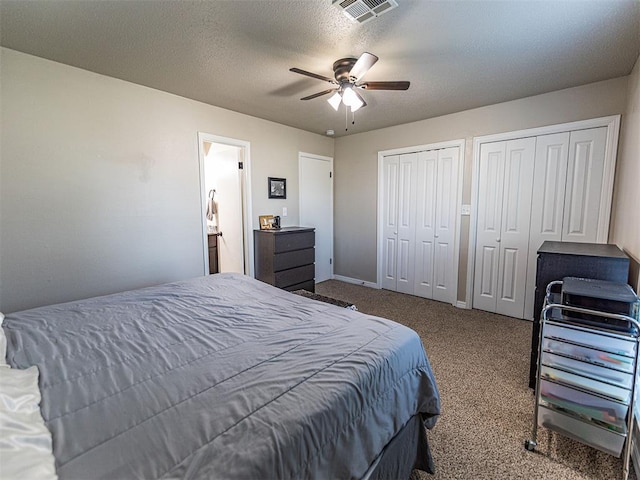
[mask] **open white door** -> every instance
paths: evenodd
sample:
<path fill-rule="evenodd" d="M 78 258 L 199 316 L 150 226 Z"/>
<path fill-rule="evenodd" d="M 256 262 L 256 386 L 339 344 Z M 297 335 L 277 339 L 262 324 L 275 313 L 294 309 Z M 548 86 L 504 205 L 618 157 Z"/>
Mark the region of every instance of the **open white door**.
<path fill-rule="evenodd" d="M 300 226 L 315 228 L 315 279 L 317 283 L 333 278 L 333 158 L 326 157 L 304 153 L 299 153 L 299 172 Z"/>
<path fill-rule="evenodd" d="M 209 274 L 209 256 L 208 239 L 209 229 L 215 225 L 222 234 L 218 239 L 219 259 L 219 271 L 243 273 L 252 276 L 254 272 L 253 257 L 253 230 L 251 206 L 251 197 L 250 142 L 198 132 L 201 202 L 203 233 L 203 274 Z M 208 220 L 206 214 L 212 190 L 215 190 L 215 217 L 213 221 Z"/>
<path fill-rule="evenodd" d="M 220 235 L 217 241 L 219 272 L 245 273 L 244 258 L 243 210 L 242 205 L 242 170 L 238 168 L 242 161 L 242 148 L 236 146 L 216 143 L 212 143 L 207 156 L 205 158 L 205 184 L 208 192 L 214 192 L 215 206 L 215 222 Z"/>

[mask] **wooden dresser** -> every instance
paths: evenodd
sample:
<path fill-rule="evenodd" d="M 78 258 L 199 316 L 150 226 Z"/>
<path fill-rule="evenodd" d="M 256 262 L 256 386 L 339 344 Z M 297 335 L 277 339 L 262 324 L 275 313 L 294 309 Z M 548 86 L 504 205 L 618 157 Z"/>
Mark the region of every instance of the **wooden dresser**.
<path fill-rule="evenodd" d="M 254 230 L 255 270 L 255 278 L 264 282 L 289 291 L 301 289 L 315 292 L 315 228 L 291 227 L 286 227 L 276 230 Z"/>
<path fill-rule="evenodd" d="M 210 274 L 219 273 L 218 250 L 218 234 L 208 234 L 208 248 L 209 264 L 209 268 Z"/>

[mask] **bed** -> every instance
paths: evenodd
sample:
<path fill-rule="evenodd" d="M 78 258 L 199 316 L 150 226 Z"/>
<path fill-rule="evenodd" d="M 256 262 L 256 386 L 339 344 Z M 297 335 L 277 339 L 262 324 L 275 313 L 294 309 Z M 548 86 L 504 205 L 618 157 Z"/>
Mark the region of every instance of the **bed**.
<path fill-rule="evenodd" d="M 39 367 L 42 416 L 52 435 L 56 469 L 60 479 L 127 478 L 227 478 L 231 479 L 340 478 L 408 478 L 412 468 L 434 471 L 424 427 L 433 428 L 441 407 L 436 383 L 418 334 L 395 322 L 294 295 L 240 274 L 218 274 L 112 295 L 7 314 L 3 326 L 7 339 L 7 362 L 14 368 Z"/>

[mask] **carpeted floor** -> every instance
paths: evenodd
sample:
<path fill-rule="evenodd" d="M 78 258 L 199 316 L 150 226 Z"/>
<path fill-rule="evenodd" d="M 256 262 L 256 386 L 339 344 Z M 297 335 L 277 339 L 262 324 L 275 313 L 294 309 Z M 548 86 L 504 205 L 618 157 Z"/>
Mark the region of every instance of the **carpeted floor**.
<path fill-rule="evenodd" d="M 398 293 L 331 280 L 317 285 L 316 293 L 353 303 L 361 312 L 391 319 L 415 329 L 421 337 L 435 374 L 442 401 L 442 414 L 435 427 L 428 435 L 437 470 L 434 476 L 420 472 L 422 480 L 481 479 L 588 479 L 608 480 L 622 478 L 622 460 L 616 458 L 544 429 L 539 429 L 536 452 L 526 452 L 522 443 L 530 437 L 534 405 L 533 395 L 528 386 L 528 374 L 532 323 L 481 311 L 459 309 L 450 305 Z M 629 479 L 637 479 L 632 469 Z"/>

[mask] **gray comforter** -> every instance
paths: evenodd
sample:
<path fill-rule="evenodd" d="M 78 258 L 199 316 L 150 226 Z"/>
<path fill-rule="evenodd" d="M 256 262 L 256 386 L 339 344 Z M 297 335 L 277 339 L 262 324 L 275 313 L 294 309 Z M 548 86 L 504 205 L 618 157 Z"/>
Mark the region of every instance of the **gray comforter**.
<path fill-rule="evenodd" d="M 8 339 L 8 361 L 16 369 L 37 365 L 41 371 L 42 414 L 52 434 L 57 467 L 60 478 L 242 478 L 246 479 L 291 478 L 362 478 L 388 442 L 412 416 L 421 412 L 429 428 L 439 413 L 439 398 L 433 375 L 419 337 L 414 331 L 394 322 L 296 296 L 239 274 L 219 274 L 140 290 L 9 314 L 3 322 Z"/>

